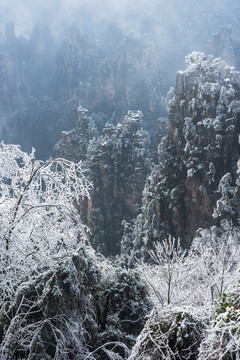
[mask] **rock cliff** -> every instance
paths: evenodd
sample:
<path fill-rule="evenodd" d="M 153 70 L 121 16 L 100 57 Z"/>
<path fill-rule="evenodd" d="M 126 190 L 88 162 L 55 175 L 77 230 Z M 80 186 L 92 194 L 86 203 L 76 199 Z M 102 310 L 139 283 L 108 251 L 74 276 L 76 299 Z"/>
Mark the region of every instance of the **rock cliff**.
<path fill-rule="evenodd" d="M 91 238 L 94 246 L 105 253 L 112 254 L 120 253 L 120 242 L 123 232 L 122 222 L 131 220 L 140 212 L 142 193 L 147 176 L 151 170 L 148 133 L 141 128 L 141 112 L 135 113 L 129 112 L 123 123 L 116 126 L 110 124 L 106 124 L 101 135 L 96 141 L 92 141 L 89 146 L 86 164 L 90 174 L 90 178 L 94 184 L 94 188 L 91 198 L 90 203 L 88 203 L 87 222 L 92 232 Z"/>
<path fill-rule="evenodd" d="M 98 135 L 94 122 L 84 107 L 79 107 L 78 112 L 79 116 L 76 127 L 70 131 L 62 133 L 62 139 L 55 145 L 55 155 L 76 161 L 83 160 L 88 172 L 88 178 L 93 182 L 94 188 L 92 191 L 90 200 L 86 200 L 80 210 L 85 222 L 89 227 L 91 232 L 90 239 L 93 246 L 98 250 L 108 255 L 116 254 L 120 252 L 120 241 L 123 234 L 124 227 L 122 222 L 127 222 L 135 218 L 140 211 L 141 205 L 142 193 L 146 179 L 151 171 L 151 166 L 149 146 L 150 141 L 148 133 L 141 128 L 142 114 L 139 110 L 137 113 L 129 111 L 122 124 L 118 123 L 116 127 L 112 124 L 106 123 L 101 135 Z"/>
<path fill-rule="evenodd" d="M 76 125 L 76 127 L 69 131 L 62 131 L 62 137 L 60 141 L 55 145 L 54 150 L 56 156 L 70 160 L 76 162 L 82 161 L 86 160 L 88 146 L 90 141 L 98 137 L 98 131 L 96 127 L 94 122 L 90 116 L 88 116 L 88 110 L 80 106 L 77 109 L 78 115 L 78 119 Z"/>
<path fill-rule="evenodd" d="M 48 95 L 52 92 L 51 88 L 51 75 L 53 71 L 53 64 L 54 48 L 50 30 L 48 24 L 41 20 L 35 27 L 32 35 L 29 40 L 22 37 L 19 38 L 15 36 L 14 24 L 10 23 L 6 24 L 5 29 L 5 44 L 0 49 L 0 109 L 4 113 L 14 113 L 22 104 L 27 96 L 39 96 Z"/>
<path fill-rule="evenodd" d="M 184 246 L 188 248 L 197 229 L 207 227 L 217 223 L 224 217 L 236 222 L 239 211 L 239 207 L 237 194 L 238 190 L 236 182 L 238 169 L 237 163 L 239 154 L 240 112 L 240 74 L 221 60 L 195 52 L 187 57 L 187 67 L 185 71 L 178 72 L 176 82 L 176 89 L 169 92 L 167 100 L 167 106 L 169 113 L 169 133 L 162 141 L 159 146 L 159 164 L 154 169 L 148 180 L 144 190 L 142 214 L 138 216 L 133 227 L 123 242 L 133 239 L 135 252 L 145 253 L 152 245 L 152 241 L 158 241 L 169 234 L 181 238 Z"/>
<path fill-rule="evenodd" d="M 52 37 L 50 27 L 46 21 L 42 20 L 37 22 L 35 26 L 32 34 L 28 42 L 28 48 L 27 67 L 28 77 L 29 91 L 31 95 L 36 97 L 43 96 L 49 96 L 54 97 L 54 91 L 55 89 L 53 81 L 54 81 L 55 65 L 54 59 L 56 51 L 54 41 Z"/>

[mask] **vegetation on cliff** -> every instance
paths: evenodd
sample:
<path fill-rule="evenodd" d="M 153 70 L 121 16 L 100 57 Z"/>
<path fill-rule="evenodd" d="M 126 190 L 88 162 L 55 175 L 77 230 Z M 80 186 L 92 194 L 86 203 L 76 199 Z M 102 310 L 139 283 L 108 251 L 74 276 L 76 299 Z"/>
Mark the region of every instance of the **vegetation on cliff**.
<path fill-rule="evenodd" d="M 177 25 L 168 37 L 162 28 L 153 29 L 153 22 L 168 21 L 172 15 L 159 3 L 157 17 L 136 19 L 140 33 L 126 31 L 116 23 L 104 27 L 98 6 L 103 28 L 94 35 L 94 27 L 88 35 L 81 30 L 92 26 L 87 16 L 84 24 L 70 26 L 63 37 L 52 37 L 50 24 L 43 19 L 37 23 L 28 38 L 15 36 L 14 24 L 6 24 L 4 41 L 0 41 L 0 137 L 6 141 L 0 143 L 0 360 L 105 360 L 236 359 L 240 358 L 239 331 L 239 281 L 240 241 L 239 236 L 240 144 L 240 42 L 236 35 L 239 30 L 238 14 L 239 6 L 234 0 L 234 9 L 224 0 L 211 2 L 186 0 L 179 11 Z M 207 50 L 208 55 L 196 50 L 186 57 L 186 70 L 178 71 L 175 88 L 171 87 L 164 102 L 164 90 L 172 83 L 173 71 L 181 62 L 180 58 L 191 46 L 182 44 L 198 38 L 195 49 Z M 225 21 L 230 18 L 232 25 L 223 25 L 222 13 Z M 168 45 L 166 55 L 160 41 Z M 177 1 L 171 0 L 170 5 L 177 9 Z M 206 25 L 199 38 L 202 23 Z M 134 7 L 135 18 L 140 10 Z M 16 142 L 24 146 L 6 144 Z M 194 10 L 189 18 L 189 8 Z"/>

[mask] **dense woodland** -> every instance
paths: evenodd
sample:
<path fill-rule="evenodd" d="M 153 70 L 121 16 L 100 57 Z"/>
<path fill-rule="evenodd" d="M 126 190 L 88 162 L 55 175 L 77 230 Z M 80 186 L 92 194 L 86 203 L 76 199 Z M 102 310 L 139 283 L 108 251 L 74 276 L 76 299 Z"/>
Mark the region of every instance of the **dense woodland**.
<path fill-rule="evenodd" d="M 165 8 L 153 2 L 152 8 L 144 15 L 141 10 L 130 6 L 124 27 L 120 11 L 118 21 L 96 22 L 92 13 L 83 7 L 74 23 L 66 21 L 56 28 L 47 16 L 37 20 L 28 36 L 18 35 L 12 22 L 6 24 L 0 43 L 0 360 L 172 360 L 240 359 L 240 231 L 239 227 L 240 209 L 240 7 L 237 1 L 186 2 L 180 9 L 176 0 L 171 0 Z M 100 20 L 103 12 L 97 7 Z M 136 22 L 129 21 L 134 13 Z"/>

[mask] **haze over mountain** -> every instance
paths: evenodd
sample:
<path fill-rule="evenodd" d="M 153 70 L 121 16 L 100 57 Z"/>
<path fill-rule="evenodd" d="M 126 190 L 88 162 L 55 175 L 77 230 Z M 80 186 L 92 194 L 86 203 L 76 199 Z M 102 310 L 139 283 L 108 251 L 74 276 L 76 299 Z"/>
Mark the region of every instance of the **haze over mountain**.
<path fill-rule="evenodd" d="M 0 6 L 0 21 L 2 37 L 5 23 L 14 22 L 17 36 L 30 37 L 37 21 L 44 19 L 49 23 L 54 39 L 60 41 L 66 32 L 70 24 L 75 23 L 80 27 L 81 31 L 92 34 L 106 45 L 112 42 L 117 43 L 125 35 L 131 31 L 149 35 L 154 42 L 156 50 L 162 59 L 167 59 L 171 62 L 173 74 L 168 73 L 171 77 L 171 82 L 174 83 L 174 74 L 184 62 L 184 56 L 194 50 L 203 51 L 210 36 L 219 26 L 230 23 L 234 28 L 234 32 L 238 35 L 240 31 L 238 22 L 239 4 L 237 0 L 216 0 L 192 1 L 188 0 L 181 2 L 174 0 L 167 1 L 161 0 L 152 0 L 150 4 L 145 0 L 135 1 L 120 0 L 104 0 L 100 2 L 96 0 L 85 0 L 81 1 L 73 0 L 32 1 L 28 0 L 2 0 Z M 165 74 L 166 66 L 163 60 L 162 66 Z"/>
<path fill-rule="evenodd" d="M 240 293 L 239 280 L 240 264 L 240 34 L 240 0 L 134 0 L 130 2 L 126 0 L 1 0 L 0 5 L 0 359 L 73 360 L 159 360 L 163 359 L 216 360 L 238 359 L 240 355 Z"/>

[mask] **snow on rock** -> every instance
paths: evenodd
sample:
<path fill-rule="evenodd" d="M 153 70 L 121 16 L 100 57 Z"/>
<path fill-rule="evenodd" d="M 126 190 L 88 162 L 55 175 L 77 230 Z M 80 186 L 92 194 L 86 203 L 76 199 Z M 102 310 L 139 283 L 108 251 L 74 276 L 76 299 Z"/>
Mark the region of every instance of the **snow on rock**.
<path fill-rule="evenodd" d="M 235 221 L 239 216 L 239 204 L 234 192 L 240 193 L 235 187 L 235 183 L 238 176 L 236 172 L 239 153 L 240 89 L 240 73 L 220 59 L 196 51 L 186 57 L 186 69 L 177 73 L 175 91 L 171 89 L 167 97 L 167 105 L 169 113 L 169 134 L 164 137 L 159 145 L 159 165 L 155 166 L 145 187 L 143 195 L 143 217 L 138 219 L 133 227 L 133 254 L 144 254 L 144 244 L 151 248 L 154 241 L 159 241 L 170 234 L 181 239 L 186 248 L 190 245 L 196 231 L 200 227 L 204 228 L 212 225 L 219 220 L 226 214 Z M 227 173 L 231 174 L 233 181 L 231 186 L 235 189 L 229 192 L 228 201 L 221 199 L 221 189 L 219 192 L 219 183 L 222 177 Z M 142 228 L 142 233 L 134 227 Z M 215 207 L 214 216 L 212 216 Z"/>

